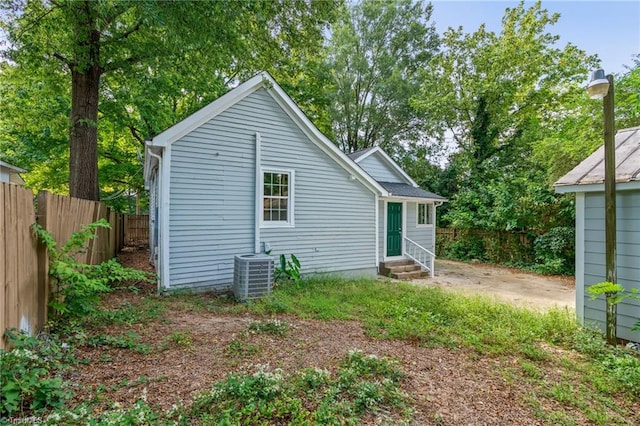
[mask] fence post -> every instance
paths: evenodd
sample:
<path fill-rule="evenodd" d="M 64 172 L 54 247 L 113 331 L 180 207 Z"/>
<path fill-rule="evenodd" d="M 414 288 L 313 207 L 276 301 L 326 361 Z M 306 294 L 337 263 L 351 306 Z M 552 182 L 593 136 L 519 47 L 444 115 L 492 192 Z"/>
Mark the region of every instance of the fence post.
<path fill-rule="evenodd" d="M 38 319 L 42 327 L 48 321 L 48 300 L 50 292 L 49 283 L 49 272 L 48 251 L 46 247 L 42 242 L 38 241 L 38 295 L 39 303 L 38 310 L 39 314 Z M 38 194 L 38 209 L 36 219 L 37 223 L 44 229 L 47 230 L 47 205 L 49 197 L 47 191 L 40 191 Z"/>

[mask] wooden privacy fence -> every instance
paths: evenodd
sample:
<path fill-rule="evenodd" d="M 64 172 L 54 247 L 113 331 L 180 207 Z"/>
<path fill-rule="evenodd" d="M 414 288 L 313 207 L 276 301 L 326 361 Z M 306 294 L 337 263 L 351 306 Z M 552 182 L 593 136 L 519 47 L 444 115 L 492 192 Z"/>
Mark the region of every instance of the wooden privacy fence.
<path fill-rule="evenodd" d="M 37 199 L 37 217 L 33 191 L 11 184 L 1 183 L 0 188 L 0 288 L 0 335 L 8 328 L 15 328 L 33 334 L 37 333 L 46 322 L 49 291 L 49 261 L 47 251 L 37 240 L 31 226 L 36 222 L 52 234 L 59 246 L 65 243 L 69 237 L 83 226 L 101 219 L 108 220 L 112 229 L 98 229 L 96 238 L 91 241 L 86 252 L 78 256 L 77 261 L 94 264 L 111 259 L 123 246 L 123 222 L 121 216 L 111 211 L 102 203 L 41 192 Z M 0 349 L 5 346 L 5 339 L 0 337 Z"/>
<path fill-rule="evenodd" d="M 39 258 L 38 245 L 31 229 L 31 225 L 36 221 L 32 192 L 14 184 L 0 183 L 0 334 L 4 334 L 6 328 L 17 328 L 32 333 L 37 332 L 39 327 L 46 321 L 46 281 L 41 281 L 38 276 L 39 270 Z M 4 347 L 5 339 L 0 337 L 0 348 Z"/>
<path fill-rule="evenodd" d="M 149 215 L 124 215 L 124 232 L 125 244 L 128 245 L 148 244 L 149 232 Z"/>

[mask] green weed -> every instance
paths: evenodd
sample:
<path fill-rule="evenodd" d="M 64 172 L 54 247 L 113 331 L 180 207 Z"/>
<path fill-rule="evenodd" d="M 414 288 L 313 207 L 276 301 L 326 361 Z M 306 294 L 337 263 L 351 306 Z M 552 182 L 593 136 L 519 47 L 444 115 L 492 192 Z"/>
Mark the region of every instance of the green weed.
<path fill-rule="evenodd" d="M 174 344 L 178 346 L 182 347 L 188 350 L 193 350 L 193 345 L 191 333 L 187 331 L 174 331 L 169 337 L 169 341 Z"/>
<path fill-rule="evenodd" d="M 296 375 L 286 377 L 279 370 L 269 371 L 260 365 L 254 374 L 233 374 L 213 386 L 212 390 L 198 395 L 191 406 L 179 413 L 184 419 L 206 424 L 264 424 L 268 423 L 307 424 L 356 424 L 360 418 L 368 413 L 382 414 L 405 406 L 407 396 L 399 390 L 399 382 L 403 375 L 396 363 L 388 359 L 365 355 L 357 350 L 349 354 L 334 375 L 323 369 L 306 369 Z"/>
<path fill-rule="evenodd" d="M 88 337 L 86 344 L 95 347 L 104 346 L 122 349 L 127 349 L 144 354 L 148 353 L 151 349 L 151 345 L 139 341 L 141 337 L 136 333 L 132 332 L 128 332 L 125 334 L 113 336 L 102 333 L 98 335 Z"/>
<path fill-rule="evenodd" d="M 227 355 L 235 357 L 249 357 L 257 354 L 260 350 L 259 346 L 254 345 L 250 344 L 237 340 L 233 340 L 226 346 L 225 351 Z"/>
<path fill-rule="evenodd" d="M 263 334 L 281 335 L 285 335 L 289 328 L 288 322 L 276 319 L 267 319 L 269 320 L 252 321 L 248 327 L 248 331 L 252 333 Z"/>

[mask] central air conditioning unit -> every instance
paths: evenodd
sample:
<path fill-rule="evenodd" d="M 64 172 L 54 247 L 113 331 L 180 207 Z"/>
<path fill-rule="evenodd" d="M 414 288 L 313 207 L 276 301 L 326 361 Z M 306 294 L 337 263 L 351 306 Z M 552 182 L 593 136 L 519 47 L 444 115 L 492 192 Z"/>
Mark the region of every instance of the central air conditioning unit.
<path fill-rule="evenodd" d="M 234 263 L 234 276 L 233 289 L 234 297 L 239 301 L 245 301 L 250 299 L 254 299 L 271 294 L 274 274 L 274 258 L 265 254 L 250 254 L 246 255 L 236 255 Z"/>

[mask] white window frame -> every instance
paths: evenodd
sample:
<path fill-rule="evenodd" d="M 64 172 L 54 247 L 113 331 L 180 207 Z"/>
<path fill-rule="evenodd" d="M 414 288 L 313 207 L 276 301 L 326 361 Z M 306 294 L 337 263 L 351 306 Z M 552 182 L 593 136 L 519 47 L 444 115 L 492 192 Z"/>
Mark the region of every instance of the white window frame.
<path fill-rule="evenodd" d="M 416 205 L 416 227 L 420 228 L 424 228 L 433 227 L 433 220 L 434 222 L 433 212 L 435 208 L 435 204 L 426 202 L 422 203 L 418 202 Z M 426 209 L 426 215 L 427 223 L 421 224 L 420 221 L 420 205 L 424 205 Z"/>
<path fill-rule="evenodd" d="M 260 169 L 259 183 L 260 193 L 260 198 L 256 201 L 260 207 L 260 228 L 272 228 L 295 227 L 295 222 L 294 220 L 295 216 L 294 205 L 295 170 L 278 168 L 265 167 Z M 264 204 L 264 177 L 265 173 L 269 173 L 288 174 L 288 194 L 287 205 L 288 209 L 287 214 L 288 221 L 265 221 L 263 208 Z"/>

